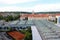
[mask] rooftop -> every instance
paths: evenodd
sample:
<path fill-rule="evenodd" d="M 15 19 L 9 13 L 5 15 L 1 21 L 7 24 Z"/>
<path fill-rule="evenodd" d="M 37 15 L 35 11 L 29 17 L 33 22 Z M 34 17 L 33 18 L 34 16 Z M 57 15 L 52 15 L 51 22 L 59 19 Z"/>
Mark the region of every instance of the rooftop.
<path fill-rule="evenodd" d="M 10 36 L 17 40 L 21 40 L 25 38 L 24 37 L 25 35 L 17 31 L 13 31 L 11 32 L 7 32 Z"/>

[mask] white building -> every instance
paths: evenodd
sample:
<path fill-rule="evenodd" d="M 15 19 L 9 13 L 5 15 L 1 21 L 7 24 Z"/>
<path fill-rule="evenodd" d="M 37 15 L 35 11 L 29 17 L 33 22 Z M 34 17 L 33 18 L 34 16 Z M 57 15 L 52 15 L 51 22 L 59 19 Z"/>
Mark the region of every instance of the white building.
<path fill-rule="evenodd" d="M 60 24 L 60 16 L 56 16 L 57 20 L 57 24 Z"/>

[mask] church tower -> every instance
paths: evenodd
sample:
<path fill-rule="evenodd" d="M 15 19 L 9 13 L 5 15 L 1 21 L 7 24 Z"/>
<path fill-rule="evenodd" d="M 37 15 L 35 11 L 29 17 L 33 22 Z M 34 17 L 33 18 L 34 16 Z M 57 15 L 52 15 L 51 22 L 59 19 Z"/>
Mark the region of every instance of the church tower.
<path fill-rule="evenodd" d="M 32 14 L 34 14 L 34 10 L 33 9 Z"/>

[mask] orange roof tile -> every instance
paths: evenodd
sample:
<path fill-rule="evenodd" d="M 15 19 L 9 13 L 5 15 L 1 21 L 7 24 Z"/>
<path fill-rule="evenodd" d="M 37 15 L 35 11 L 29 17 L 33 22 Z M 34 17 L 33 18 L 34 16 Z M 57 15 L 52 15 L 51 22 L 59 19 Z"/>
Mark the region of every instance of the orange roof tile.
<path fill-rule="evenodd" d="M 25 16 L 30 17 L 48 17 L 50 15 L 46 14 L 25 14 L 20 17 L 27 17 Z"/>
<path fill-rule="evenodd" d="M 56 16 L 60 16 L 60 14 L 56 14 Z"/>
<path fill-rule="evenodd" d="M 21 40 L 24 39 L 24 34 L 21 33 L 16 31 L 11 31 L 13 32 L 7 32 L 10 36 L 17 40 Z"/>

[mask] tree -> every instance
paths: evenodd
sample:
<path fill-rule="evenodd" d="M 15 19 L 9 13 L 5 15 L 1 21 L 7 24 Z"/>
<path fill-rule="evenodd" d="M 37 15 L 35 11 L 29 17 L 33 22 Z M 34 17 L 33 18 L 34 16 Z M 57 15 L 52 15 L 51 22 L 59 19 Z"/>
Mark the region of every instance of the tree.
<path fill-rule="evenodd" d="M 3 18 L 2 14 L 1 16 L 0 14 L 0 20 L 4 19 Z"/>

